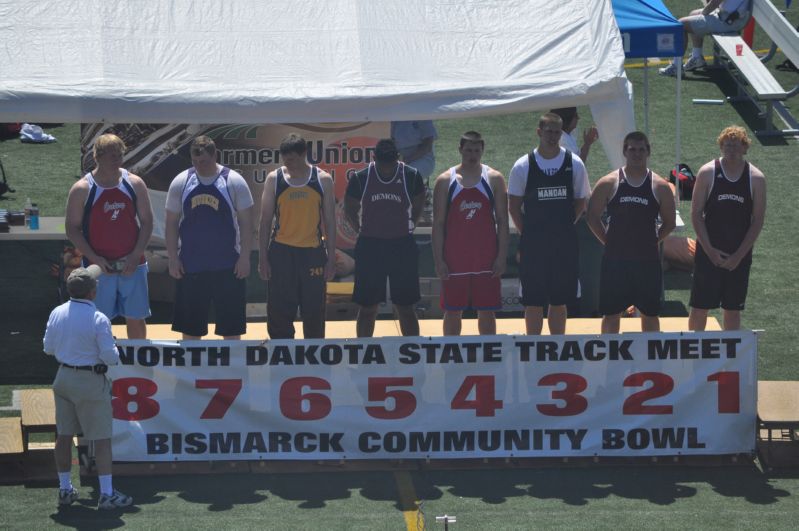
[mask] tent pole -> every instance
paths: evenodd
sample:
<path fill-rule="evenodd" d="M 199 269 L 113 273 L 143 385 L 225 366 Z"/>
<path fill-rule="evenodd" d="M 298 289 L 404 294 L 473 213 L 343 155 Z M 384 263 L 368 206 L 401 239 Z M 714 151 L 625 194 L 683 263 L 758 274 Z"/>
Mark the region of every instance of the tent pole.
<path fill-rule="evenodd" d="M 649 137 L 649 81 L 648 58 L 644 57 L 643 65 L 644 71 L 643 70 L 644 95 L 644 133 Z"/>
<path fill-rule="evenodd" d="M 681 92 L 682 70 L 682 56 L 675 63 L 677 72 L 676 81 L 677 85 L 676 90 L 676 114 L 675 121 L 676 125 L 675 140 L 675 176 L 677 176 L 679 172 L 679 166 L 681 154 Z M 681 194 L 680 191 L 680 179 L 675 177 L 676 199 L 677 204 L 679 207 Z"/>

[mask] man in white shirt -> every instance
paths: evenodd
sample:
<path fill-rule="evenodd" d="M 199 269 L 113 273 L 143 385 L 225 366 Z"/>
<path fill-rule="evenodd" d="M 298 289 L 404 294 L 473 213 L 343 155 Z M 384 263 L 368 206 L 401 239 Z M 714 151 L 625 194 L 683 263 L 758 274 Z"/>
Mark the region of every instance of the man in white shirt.
<path fill-rule="evenodd" d="M 578 261 L 577 233 L 574 224 L 583 212 L 590 192 L 587 173 L 580 157 L 559 146 L 562 130 L 562 120 L 557 114 L 547 113 L 539 120 L 537 131 L 540 141 L 536 149 L 516 161 L 509 176 L 508 197 L 510 215 L 520 235 L 519 251 L 520 255 L 519 274 L 522 287 L 522 303 L 525 307 L 525 319 L 527 334 L 538 335 L 542 332 L 544 307 L 548 306 L 548 325 L 551 334 L 564 334 L 567 315 L 567 305 L 577 299 L 579 266 Z"/>
<path fill-rule="evenodd" d="M 66 283 L 70 300 L 54 309 L 50 314 L 43 342 L 44 352 L 57 358 L 60 366 L 53 385 L 55 401 L 57 433 L 55 459 L 60 485 L 58 499 L 58 505 L 71 505 L 79 496 L 71 482 L 72 438 L 79 433 L 86 439 L 94 442 L 96 463 L 101 494 L 98 505 L 99 509 L 114 509 L 131 505 L 133 498 L 113 489 L 111 471 L 112 456 L 111 449 L 112 422 L 111 381 L 104 376 L 108 366 L 120 363 L 109 319 L 96 308 L 93 301 L 97 291 L 97 280 L 103 271 L 97 264 L 85 268 L 77 268 L 69 276 Z"/>

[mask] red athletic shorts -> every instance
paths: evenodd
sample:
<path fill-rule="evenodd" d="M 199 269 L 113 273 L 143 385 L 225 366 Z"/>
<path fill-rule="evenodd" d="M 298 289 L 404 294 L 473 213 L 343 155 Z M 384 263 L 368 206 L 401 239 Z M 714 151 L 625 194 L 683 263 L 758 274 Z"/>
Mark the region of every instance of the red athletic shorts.
<path fill-rule="evenodd" d="M 467 309 L 480 310 L 502 310 L 501 293 L 501 278 L 493 277 L 490 273 L 480 274 L 450 275 L 449 279 L 442 281 L 442 287 L 440 301 L 441 308 L 445 310 L 458 311 Z"/>

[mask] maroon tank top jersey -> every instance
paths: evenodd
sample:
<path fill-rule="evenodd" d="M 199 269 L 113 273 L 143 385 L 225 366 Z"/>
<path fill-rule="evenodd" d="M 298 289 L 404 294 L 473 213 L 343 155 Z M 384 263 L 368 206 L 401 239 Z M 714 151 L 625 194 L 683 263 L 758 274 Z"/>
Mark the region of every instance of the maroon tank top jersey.
<path fill-rule="evenodd" d="M 454 167 L 450 169 L 444 251 L 445 260 L 451 274 L 470 274 L 491 273 L 493 263 L 497 255 L 497 236 L 494 209 L 494 197 L 487 177 L 488 167 L 482 164 L 482 176 L 476 185 L 466 188 L 458 178 Z"/>
<path fill-rule="evenodd" d="M 99 186 L 90 172 L 86 176 L 90 189 L 84 208 L 83 225 L 83 233 L 91 247 L 99 255 L 109 260 L 118 260 L 128 255 L 134 248 L 138 237 L 140 228 L 137 215 L 136 200 L 136 194 L 131 184 L 126 170 L 121 169 L 119 182 L 116 187 L 106 188 Z M 140 263 L 144 262 L 143 254 Z"/>
<path fill-rule="evenodd" d="M 655 195 L 652 172 L 648 170 L 645 178 L 640 185 L 634 186 L 629 183 L 621 167 L 618 172 L 618 183 L 617 190 L 607 206 L 609 221 L 605 250 L 605 257 L 628 260 L 658 260 L 657 222 L 660 208 L 659 201 Z"/>
<path fill-rule="evenodd" d="M 753 208 L 753 203 L 751 187 L 750 166 L 746 161 L 742 174 L 736 181 L 732 181 L 725 175 L 719 159 L 716 158 L 714 176 L 712 186 L 704 208 L 705 222 L 711 245 L 716 248 L 726 253 L 735 253 L 750 227 Z"/>
<path fill-rule="evenodd" d="M 407 190 L 405 165 L 401 162 L 397 164 L 397 169 L 391 177 L 380 176 L 376 169 L 374 161 L 368 165 L 367 177 L 361 198 L 361 236 L 386 239 L 408 236 L 413 230 L 411 210 L 411 200 Z"/>

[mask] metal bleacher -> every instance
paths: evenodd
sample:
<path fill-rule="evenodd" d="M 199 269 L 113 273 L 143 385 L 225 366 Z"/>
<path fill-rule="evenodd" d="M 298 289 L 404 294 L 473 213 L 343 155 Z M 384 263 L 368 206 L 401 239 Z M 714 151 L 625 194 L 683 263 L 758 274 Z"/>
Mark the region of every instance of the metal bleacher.
<path fill-rule="evenodd" d="M 730 99 L 737 101 L 748 99 L 757 106 L 764 121 L 764 128 L 755 133 L 764 136 L 799 134 L 799 123 L 785 106 L 783 102 L 799 93 L 799 85 L 786 91 L 762 62 L 774 56 L 772 52 L 762 59 L 755 54 L 738 34 L 733 34 L 712 35 L 714 42 L 714 64 L 725 66 L 738 86 L 738 96 Z M 752 15 L 760 27 L 793 64 L 799 64 L 799 33 L 773 4 L 770 0 L 752 0 Z M 776 128 L 773 121 L 775 110 L 789 127 L 783 129 Z"/>

